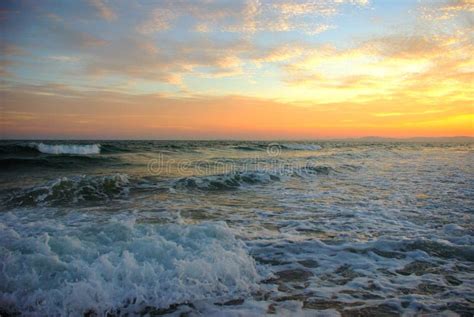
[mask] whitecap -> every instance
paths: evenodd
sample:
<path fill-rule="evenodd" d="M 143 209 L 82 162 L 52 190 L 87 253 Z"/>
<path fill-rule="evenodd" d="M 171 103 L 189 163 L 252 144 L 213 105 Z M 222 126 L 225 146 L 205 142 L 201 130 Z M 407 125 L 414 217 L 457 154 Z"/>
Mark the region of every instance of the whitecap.
<path fill-rule="evenodd" d="M 169 305 L 203 300 L 247 295 L 256 290 L 260 277 L 253 259 L 248 253 L 244 243 L 236 238 L 232 230 L 223 222 L 192 225 L 169 224 L 165 225 L 137 223 L 133 217 L 117 217 L 105 223 L 85 224 L 78 222 L 73 226 L 64 226 L 60 220 L 37 221 L 22 223 L 21 217 L 11 214 L 2 216 L 3 227 L 0 233 L 2 249 L 0 271 L 0 306 L 12 312 L 21 311 L 28 315 L 56 316 L 63 315 L 82 315 L 92 312 L 102 316 L 108 313 L 138 314 L 148 307 L 165 308 Z"/>
<path fill-rule="evenodd" d="M 56 144 L 34 143 L 29 146 L 36 148 L 39 152 L 47 154 L 57 154 L 55 155 L 62 154 L 82 155 L 99 154 L 100 152 L 100 144 Z"/>

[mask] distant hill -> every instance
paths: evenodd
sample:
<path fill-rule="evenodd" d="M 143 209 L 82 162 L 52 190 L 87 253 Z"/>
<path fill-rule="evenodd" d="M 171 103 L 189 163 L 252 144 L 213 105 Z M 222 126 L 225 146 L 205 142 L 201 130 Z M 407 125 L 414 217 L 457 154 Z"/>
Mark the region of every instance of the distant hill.
<path fill-rule="evenodd" d="M 474 137 L 466 136 L 443 137 L 421 137 L 399 138 L 392 138 L 384 137 L 370 136 L 358 138 L 355 140 L 374 142 L 392 141 L 403 142 L 467 142 L 469 143 L 474 142 Z"/>

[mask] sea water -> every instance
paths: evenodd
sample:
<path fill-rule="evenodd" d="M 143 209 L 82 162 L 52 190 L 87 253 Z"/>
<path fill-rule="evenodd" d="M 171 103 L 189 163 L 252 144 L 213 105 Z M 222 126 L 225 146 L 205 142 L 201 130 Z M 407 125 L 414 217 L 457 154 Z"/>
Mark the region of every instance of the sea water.
<path fill-rule="evenodd" d="M 426 314 L 471 316 L 474 312 L 474 147 L 472 143 L 448 142 L 346 141 L 308 142 L 178 141 L 42 141 L 4 141 L 0 143 L 0 314 L 35 316 L 187 315 L 192 316 L 349 316 L 358 315 L 388 316 Z"/>

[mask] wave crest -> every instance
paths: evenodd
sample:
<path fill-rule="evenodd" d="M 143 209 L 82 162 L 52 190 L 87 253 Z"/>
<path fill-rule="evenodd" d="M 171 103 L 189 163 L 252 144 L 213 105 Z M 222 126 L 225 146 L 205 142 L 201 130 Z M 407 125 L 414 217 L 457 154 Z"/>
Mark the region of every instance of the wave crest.
<path fill-rule="evenodd" d="M 31 143 L 30 146 L 37 149 L 39 152 L 47 154 L 57 154 L 55 155 L 62 154 L 82 155 L 99 154 L 100 152 L 100 144 L 55 144 L 35 143 Z"/>
<path fill-rule="evenodd" d="M 225 174 L 200 177 L 188 177 L 182 178 L 176 181 L 173 187 L 175 188 L 179 188 L 207 190 L 223 190 L 236 189 L 244 185 L 261 184 L 265 184 L 274 181 L 279 181 L 280 177 L 272 173 L 260 171 L 254 171 L 252 172 L 237 172 Z"/>
<path fill-rule="evenodd" d="M 185 303 L 223 296 L 232 298 L 258 289 L 257 282 L 260 278 L 254 261 L 247 251 L 243 242 L 237 239 L 231 229 L 224 223 L 205 223 L 197 225 L 158 225 L 137 223 L 135 218 L 125 217 L 115 217 L 106 223 L 79 223 L 75 226 L 65 226 L 59 221 L 53 220 L 23 223 L 20 216 L 5 214 L 0 225 L 0 241 L 4 241 L 2 248 L 4 262 L 0 274 L 0 305 L 13 314 L 18 311 L 29 312 L 33 315 L 46 316 L 75 315 L 96 315 L 100 316 L 117 315 L 143 315 L 147 307 L 166 308 L 173 304 Z"/>
<path fill-rule="evenodd" d="M 267 184 L 280 181 L 292 177 L 313 177 L 318 175 L 323 176 L 336 175 L 343 172 L 343 170 L 354 170 L 351 168 L 343 166 L 339 169 L 329 166 L 308 164 L 303 166 L 289 166 L 278 169 L 265 169 L 249 171 L 236 171 L 224 174 L 201 176 L 192 176 L 181 178 L 175 181 L 171 187 L 175 189 L 204 190 L 212 191 L 237 189 L 249 185 Z"/>
<path fill-rule="evenodd" d="M 127 175 L 123 174 L 116 174 L 107 176 L 91 176 L 63 177 L 39 186 L 32 187 L 15 194 L 8 199 L 7 203 L 19 206 L 32 205 L 66 205 L 76 203 L 80 201 L 100 201 L 127 196 L 129 191 L 129 179 Z"/>
<path fill-rule="evenodd" d="M 265 144 L 259 143 L 255 144 L 251 143 L 249 144 L 241 144 L 231 147 L 236 150 L 245 151 L 262 151 L 270 149 L 268 148 L 274 146 L 283 150 L 294 151 L 314 151 L 322 149 L 322 147 L 318 145 L 314 144 L 298 143 L 263 143 Z"/>
<path fill-rule="evenodd" d="M 289 150 L 309 151 L 314 151 L 322 149 L 322 147 L 318 145 L 312 144 L 291 143 L 285 143 L 287 144 L 280 144 L 281 148 Z"/>

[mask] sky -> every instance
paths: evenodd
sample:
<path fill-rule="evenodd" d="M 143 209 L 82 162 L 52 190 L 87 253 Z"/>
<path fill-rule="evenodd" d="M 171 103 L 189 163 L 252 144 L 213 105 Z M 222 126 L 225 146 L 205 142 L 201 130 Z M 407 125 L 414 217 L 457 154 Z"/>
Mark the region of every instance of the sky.
<path fill-rule="evenodd" d="M 400 0 L 273 0 L 131 1 L 121 0 L 57 1 L 9 0 L 0 2 L 0 118 L 1 138 L 112 139 L 304 139 L 376 136 L 389 137 L 405 137 L 474 136 L 473 46 L 474 0 L 436 0 L 432 1 Z"/>

